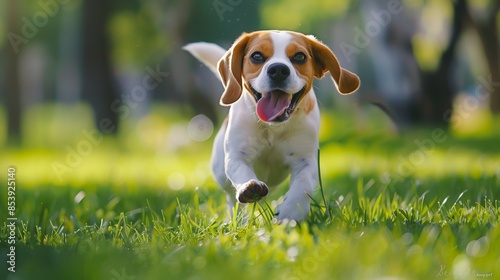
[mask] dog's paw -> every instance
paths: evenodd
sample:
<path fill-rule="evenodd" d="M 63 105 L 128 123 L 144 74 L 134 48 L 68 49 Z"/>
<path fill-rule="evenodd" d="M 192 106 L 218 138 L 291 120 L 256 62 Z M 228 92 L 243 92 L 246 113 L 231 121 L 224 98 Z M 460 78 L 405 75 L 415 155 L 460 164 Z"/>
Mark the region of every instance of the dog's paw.
<path fill-rule="evenodd" d="M 257 201 L 264 197 L 268 194 L 269 190 L 268 186 L 264 183 L 259 181 L 253 180 L 251 180 L 246 183 L 242 185 L 238 189 L 236 195 L 237 200 L 241 203 L 249 203 Z"/>
<path fill-rule="evenodd" d="M 277 218 L 278 223 L 282 223 L 284 221 L 289 220 L 294 220 L 298 222 L 305 220 L 309 214 L 310 210 L 310 202 L 308 197 L 304 199 L 295 200 L 287 199 L 281 204 L 277 208 L 275 214 L 276 220 Z"/>

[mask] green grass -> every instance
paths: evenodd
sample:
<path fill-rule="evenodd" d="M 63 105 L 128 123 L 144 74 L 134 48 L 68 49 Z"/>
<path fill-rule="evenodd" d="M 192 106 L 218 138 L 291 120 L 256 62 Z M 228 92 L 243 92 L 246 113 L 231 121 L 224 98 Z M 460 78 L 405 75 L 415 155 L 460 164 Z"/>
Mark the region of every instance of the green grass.
<path fill-rule="evenodd" d="M 271 215 L 287 188 L 286 184 L 262 201 L 230 218 L 227 212 L 224 195 L 211 179 L 208 166 L 211 141 L 169 144 L 188 122 L 170 108 L 153 108 L 153 114 L 136 121 L 127 120 L 126 129 L 115 139 L 103 140 L 79 163 L 61 176 L 55 175 L 53 162 L 66 163 L 67 147 L 77 147 L 82 140 L 81 129 L 91 129 L 91 123 L 85 118 L 75 124 L 48 113 L 56 111 L 50 106 L 31 111 L 32 119 L 24 125 L 28 138 L 21 148 L 2 149 L 0 181 L 6 186 L 7 167 L 13 164 L 17 168 L 16 211 L 16 273 L 8 273 L 6 266 L 8 232 L 6 211 L 7 191 L 5 186 L 0 193 L 0 279 L 9 279 L 319 279 L 496 279 L 500 277 L 500 147 L 500 135 L 497 130 L 482 138 L 458 138 L 459 133 L 445 132 L 446 141 L 433 141 L 431 129 L 411 130 L 401 137 L 393 134 L 383 116 L 372 110 L 365 122 L 345 117 L 346 112 L 329 113 L 324 110 L 321 137 L 321 154 L 322 191 L 314 192 L 310 218 L 302 223 L 275 224 Z M 70 130 L 59 137 L 43 133 L 43 124 L 52 132 Z M 432 149 L 421 148 L 414 142 L 432 140 Z M 78 107 L 80 114 L 89 116 L 87 108 Z"/>

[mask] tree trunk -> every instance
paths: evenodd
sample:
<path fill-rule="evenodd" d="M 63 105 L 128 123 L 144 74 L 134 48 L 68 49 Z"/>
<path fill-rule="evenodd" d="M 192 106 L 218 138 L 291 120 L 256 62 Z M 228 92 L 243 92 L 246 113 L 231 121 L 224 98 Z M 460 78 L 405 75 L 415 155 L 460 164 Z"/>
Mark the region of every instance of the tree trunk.
<path fill-rule="evenodd" d="M 500 0 L 493 0 L 490 7 L 488 8 L 489 12 L 486 19 L 478 20 L 474 19 L 467 8 L 467 20 L 478 33 L 484 54 L 489 70 L 489 75 L 491 75 L 491 81 L 489 78 L 485 79 L 491 82 L 487 89 L 490 94 L 490 109 L 492 113 L 500 114 L 500 86 L 497 84 L 500 83 L 500 44 L 499 31 L 497 23 L 497 19 L 500 9 Z"/>
<path fill-rule="evenodd" d="M 452 77 L 452 73 L 456 49 L 460 38 L 464 30 L 464 18 L 467 7 L 466 0 L 459 0 L 453 3 L 453 14 L 451 36 L 448 44 L 441 56 L 437 69 L 432 72 L 423 73 L 422 86 L 422 98 L 419 107 L 421 121 L 426 124 L 441 126 L 448 126 L 451 119 L 453 104 L 453 99 L 457 90 L 455 87 L 455 82 Z"/>
<path fill-rule="evenodd" d="M 171 37 L 172 41 L 177 43 L 170 56 L 169 63 L 169 69 L 175 69 L 171 74 L 175 89 L 181 93 L 181 96 L 185 97 L 191 108 L 198 114 L 203 114 L 215 123 L 217 123 L 217 115 L 215 107 L 211 99 L 196 88 L 192 70 L 189 61 L 190 56 L 185 51 L 180 48 L 186 43 L 185 37 L 188 33 L 186 29 L 196 2 L 188 0 L 177 1 L 175 6 L 170 6 L 168 13 L 169 21 L 166 29 Z"/>
<path fill-rule="evenodd" d="M 499 31 L 497 23 L 497 19 L 500 9 L 500 0 L 495 0 L 491 12 L 491 14 L 485 24 L 478 29 L 483 47 L 483 49 L 492 79 L 492 84 L 490 86 L 490 110 L 496 114 L 500 114 L 500 87 L 498 83 L 500 83 L 500 44 Z"/>
<path fill-rule="evenodd" d="M 19 71 L 18 67 L 19 61 L 18 50 L 14 49 L 14 46 L 7 43 L 5 47 L 6 51 L 6 69 L 5 73 L 7 116 L 7 126 L 8 142 L 14 144 L 19 144 L 21 140 L 21 134 L 22 112 L 20 91 L 19 78 Z M 7 13 L 8 17 L 7 24 L 7 29 L 9 33 L 11 32 L 17 35 L 21 35 L 19 23 L 19 19 L 18 4 L 17 0 L 9 0 L 7 3 Z"/>
<path fill-rule="evenodd" d="M 112 110 L 112 103 L 119 98 L 113 75 L 110 53 L 110 45 L 108 40 L 107 25 L 111 10 L 111 0 L 84 0 L 83 25 L 83 59 L 82 66 L 83 70 L 82 93 L 84 97 L 91 104 L 94 114 L 94 118 L 96 126 L 101 132 L 115 134 L 118 129 L 119 121 L 117 112 Z"/>

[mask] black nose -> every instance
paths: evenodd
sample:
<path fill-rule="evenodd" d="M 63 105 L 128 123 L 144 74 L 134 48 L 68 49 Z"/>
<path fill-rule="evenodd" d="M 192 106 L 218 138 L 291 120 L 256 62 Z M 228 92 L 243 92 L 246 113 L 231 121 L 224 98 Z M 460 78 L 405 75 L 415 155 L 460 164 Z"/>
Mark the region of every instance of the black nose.
<path fill-rule="evenodd" d="M 275 63 L 271 65 L 270 65 L 267 71 L 268 75 L 270 79 L 276 82 L 280 82 L 285 80 L 290 74 L 290 69 L 285 64 L 281 63 Z"/>

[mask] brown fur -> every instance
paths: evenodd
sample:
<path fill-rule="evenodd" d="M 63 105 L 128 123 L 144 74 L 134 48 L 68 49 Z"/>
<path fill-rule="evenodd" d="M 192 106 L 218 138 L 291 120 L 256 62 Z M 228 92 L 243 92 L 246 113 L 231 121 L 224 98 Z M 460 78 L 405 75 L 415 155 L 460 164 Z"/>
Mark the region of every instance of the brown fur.
<path fill-rule="evenodd" d="M 248 80 L 255 78 L 259 75 L 263 64 L 257 64 L 251 63 L 249 55 L 256 51 L 260 51 L 265 57 L 271 57 L 274 51 L 272 41 L 268 33 L 264 31 L 250 33 L 243 33 L 235 42 L 231 48 L 219 62 L 218 67 L 225 89 L 220 102 L 223 105 L 230 105 L 235 102 L 241 97 L 243 86 L 242 87 L 243 79 Z M 336 57 L 328 47 L 313 37 L 294 32 L 289 32 L 295 37 L 291 44 L 286 49 L 287 56 L 291 58 L 298 52 L 303 52 L 307 57 L 307 61 L 302 64 L 294 64 L 299 76 L 307 82 L 306 93 L 310 91 L 314 77 L 321 79 L 329 70 L 340 94 L 348 94 L 353 92 L 359 87 L 360 83 L 359 78 L 353 73 L 341 67 Z M 314 106 L 310 104 L 306 104 L 307 112 L 311 111 Z M 246 91 L 251 92 L 249 85 L 245 84 Z M 301 98 L 304 99 L 306 95 Z"/>

